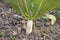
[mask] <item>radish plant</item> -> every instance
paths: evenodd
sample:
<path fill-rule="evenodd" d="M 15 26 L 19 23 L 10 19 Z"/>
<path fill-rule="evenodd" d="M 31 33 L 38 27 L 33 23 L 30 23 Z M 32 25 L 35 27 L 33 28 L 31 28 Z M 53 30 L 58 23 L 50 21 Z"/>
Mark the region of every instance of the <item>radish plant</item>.
<path fill-rule="evenodd" d="M 23 17 L 21 18 L 28 20 L 27 23 L 26 34 L 30 34 L 32 32 L 33 20 L 41 18 L 47 18 L 51 19 L 51 24 L 54 24 L 56 20 L 55 16 L 54 16 L 50 14 L 46 14 L 51 10 L 57 8 L 59 8 L 60 6 L 60 0 L 6 0 L 6 2 L 10 5 L 11 5 L 12 8 L 18 13 Z"/>

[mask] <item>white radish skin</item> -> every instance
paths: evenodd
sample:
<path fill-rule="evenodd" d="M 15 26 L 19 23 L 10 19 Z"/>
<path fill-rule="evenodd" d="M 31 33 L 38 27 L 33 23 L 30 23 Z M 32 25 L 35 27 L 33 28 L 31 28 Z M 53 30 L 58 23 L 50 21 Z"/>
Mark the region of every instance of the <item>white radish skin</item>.
<path fill-rule="evenodd" d="M 32 20 L 28 20 L 27 22 L 26 33 L 26 34 L 30 34 L 32 31 L 33 21 Z"/>

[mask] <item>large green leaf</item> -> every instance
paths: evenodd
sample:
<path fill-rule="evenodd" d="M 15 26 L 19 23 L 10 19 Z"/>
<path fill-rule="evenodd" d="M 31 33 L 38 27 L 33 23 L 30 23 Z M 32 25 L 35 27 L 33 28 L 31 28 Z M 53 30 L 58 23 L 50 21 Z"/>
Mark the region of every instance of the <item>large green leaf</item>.
<path fill-rule="evenodd" d="M 28 19 L 32 20 L 38 18 L 43 18 L 41 17 L 45 16 L 46 13 L 51 10 L 56 8 L 60 7 L 60 0 L 6 0 L 8 4 L 9 3 L 11 5 L 14 10 L 17 10 L 15 11 L 21 14 L 21 15 Z"/>

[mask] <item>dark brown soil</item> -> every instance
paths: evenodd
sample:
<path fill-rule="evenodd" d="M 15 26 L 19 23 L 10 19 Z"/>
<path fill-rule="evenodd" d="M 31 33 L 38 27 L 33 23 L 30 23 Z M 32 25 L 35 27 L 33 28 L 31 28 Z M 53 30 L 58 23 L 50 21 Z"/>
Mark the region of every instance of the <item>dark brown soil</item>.
<path fill-rule="evenodd" d="M 0 40 L 60 40 L 60 21 L 58 19 L 57 22 L 53 25 L 50 24 L 50 20 L 42 19 L 34 20 L 33 32 L 31 34 L 27 35 L 25 33 L 25 29 L 26 25 L 25 27 L 26 22 L 22 19 L 18 17 L 17 17 L 13 15 L 17 15 L 10 6 L 6 4 L 3 0 L 0 0 Z"/>

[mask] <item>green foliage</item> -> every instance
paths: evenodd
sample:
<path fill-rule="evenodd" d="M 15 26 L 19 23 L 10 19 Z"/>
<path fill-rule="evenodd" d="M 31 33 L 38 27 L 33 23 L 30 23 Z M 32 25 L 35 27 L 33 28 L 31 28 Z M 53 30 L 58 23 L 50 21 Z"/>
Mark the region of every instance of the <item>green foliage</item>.
<path fill-rule="evenodd" d="M 23 17 L 28 20 L 33 20 L 37 18 L 41 18 L 44 17 L 47 12 L 53 9 L 60 7 L 60 0 L 6 0 L 7 3 L 11 5 L 14 10 L 22 15 L 22 17 Z"/>

